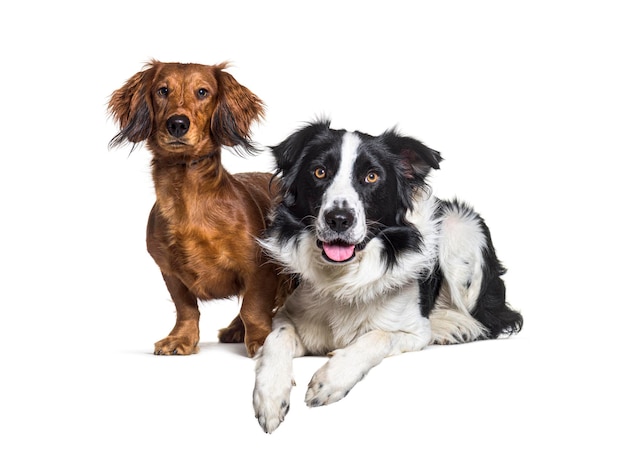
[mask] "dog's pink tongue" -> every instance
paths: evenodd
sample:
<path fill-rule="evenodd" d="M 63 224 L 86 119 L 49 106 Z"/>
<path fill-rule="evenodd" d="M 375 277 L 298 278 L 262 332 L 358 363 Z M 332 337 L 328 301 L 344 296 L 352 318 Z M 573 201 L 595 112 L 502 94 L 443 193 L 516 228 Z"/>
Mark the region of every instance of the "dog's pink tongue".
<path fill-rule="evenodd" d="M 343 245 L 324 243 L 323 245 L 323 249 L 327 257 L 332 260 L 337 262 L 341 262 L 350 259 L 354 255 L 355 245 Z"/>

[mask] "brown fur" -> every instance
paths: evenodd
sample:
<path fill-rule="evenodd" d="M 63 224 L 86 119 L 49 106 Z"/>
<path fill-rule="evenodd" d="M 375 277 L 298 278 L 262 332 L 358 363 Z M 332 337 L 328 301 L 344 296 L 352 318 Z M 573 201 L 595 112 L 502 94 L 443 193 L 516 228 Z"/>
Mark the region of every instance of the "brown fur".
<path fill-rule="evenodd" d="M 219 338 L 222 342 L 245 342 L 248 354 L 254 355 L 271 329 L 271 320 L 280 293 L 275 267 L 267 261 L 256 241 L 264 229 L 274 190 L 269 173 L 251 173 L 229 174 L 220 162 L 221 146 L 233 146 L 252 151 L 249 135 L 250 124 L 263 116 L 263 104 L 252 92 L 238 83 L 225 69 L 227 64 L 211 66 L 152 61 L 144 70 L 134 75 L 110 97 L 109 110 L 120 127 L 120 132 L 111 140 L 111 147 L 127 142 L 137 143 L 145 140 L 153 155 L 152 170 L 156 196 L 156 202 L 149 216 L 147 231 L 147 247 L 161 271 L 176 308 L 176 324 L 168 336 L 155 344 L 155 354 L 190 354 L 196 352 L 199 339 L 199 316 L 198 301 L 236 296 L 243 296 L 240 313 L 227 328 L 220 331 Z M 183 133 L 172 130 L 172 119 L 188 119 L 188 129 Z"/>

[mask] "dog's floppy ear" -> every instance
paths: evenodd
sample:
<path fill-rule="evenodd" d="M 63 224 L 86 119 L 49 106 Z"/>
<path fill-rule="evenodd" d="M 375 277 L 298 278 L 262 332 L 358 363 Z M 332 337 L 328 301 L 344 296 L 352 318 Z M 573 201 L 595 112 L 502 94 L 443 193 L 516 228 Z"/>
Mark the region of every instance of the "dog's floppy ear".
<path fill-rule="evenodd" d="M 217 65 L 216 77 L 218 82 L 217 105 L 211 120 L 211 131 L 216 142 L 222 145 L 235 147 L 239 146 L 248 152 L 254 152 L 255 148 L 250 139 L 250 129 L 252 122 L 259 120 L 264 117 L 264 106 L 262 101 L 251 91 L 237 82 L 233 76 L 223 70 L 228 66 L 227 62 Z"/>
<path fill-rule="evenodd" d="M 330 120 L 326 119 L 322 119 L 311 123 L 293 133 L 279 144 L 271 148 L 273 154 L 275 158 L 278 170 L 284 174 L 288 172 L 299 160 L 302 156 L 302 153 L 308 143 L 316 137 L 321 134 L 330 130 Z"/>
<path fill-rule="evenodd" d="M 135 74 L 119 89 L 112 93 L 108 106 L 108 110 L 120 127 L 120 131 L 109 143 L 110 147 L 118 146 L 126 142 L 138 143 L 148 138 L 152 130 L 153 120 L 153 113 L 150 98 L 150 89 L 155 71 L 155 67 L 159 65 L 159 61 L 153 60 L 146 66 L 144 70 Z"/>
<path fill-rule="evenodd" d="M 443 160 L 440 153 L 426 146 L 421 142 L 413 138 L 400 135 L 394 130 L 389 130 L 383 134 L 383 141 L 387 144 L 391 151 L 399 157 L 403 176 L 412 181 L 418 180 L 423 181 L 431 169 L 439 169 L 439 163 Z"/>

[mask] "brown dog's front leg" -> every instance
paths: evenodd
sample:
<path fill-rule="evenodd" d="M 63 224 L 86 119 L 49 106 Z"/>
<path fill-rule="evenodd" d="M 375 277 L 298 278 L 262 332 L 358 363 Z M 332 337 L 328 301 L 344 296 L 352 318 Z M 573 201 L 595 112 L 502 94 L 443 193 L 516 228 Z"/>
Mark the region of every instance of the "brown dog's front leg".
<path fill-rule="evenodd" d="M 245 333 L 244 342 L 249 356 L 253 357 L 264 342 L 272 327 L 272 320 L 274 309 L 277 305 L 278 285 L 278 279 L 270 266 L 265 266 L 259 270 L 256 276 L 249 284 L 243 296 L 240 312 L 240 316 L 245 328 Z"/>
<path fill-rule="evenodd" d="M 200 313 L 198 307 L 197 299 L 177 277 L 162 275 L 176 307 L 176 323 L 169 335 L 165 338 L 155 343 L 154 355 L 189 355 L 197 352 L 199 339 L 199 323 Z"/>

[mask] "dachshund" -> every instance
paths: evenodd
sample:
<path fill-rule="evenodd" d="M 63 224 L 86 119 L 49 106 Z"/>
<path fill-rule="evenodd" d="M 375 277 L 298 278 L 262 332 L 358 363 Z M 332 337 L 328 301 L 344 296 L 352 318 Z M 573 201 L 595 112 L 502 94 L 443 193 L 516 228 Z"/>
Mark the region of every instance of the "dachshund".
<path fill-rule="evenodd" d="M 158 355 L 188 355 L 198 351 L 200 313 L 197 301 L 238 296 L 242 298 L 240 312 L 228 327 L 219 331 L 218 337 L 221 342 L 244 342 L 249 356 L 255 354 L 271 330 L 272 317 L 279 303 L 280 289 L 276 266 L 269 262 L 257 241 L 266 227 L 267 217 L 277 185 L 271 173 L 254 172 L 231 174 L 221 164 L 221 146 L 231 147 L 239 154 L 259 152 L 250 139 L 250 125 L 264 117 L 264 103 L 226 71 L 228 62 L 210 66 L 192 63 L 166 63 L 153 60 L 111 95 L 107 109 L 120 129 L 108 144 L 111 149 L 129 142 L 134 146 L 144 141 L 152 154 L 151 168 L 156 198 L 147 223 L 147 249 L 159 268 L 176 308 L 176 323 L 169 335 L 155 344 L 154 353 Z"/>

